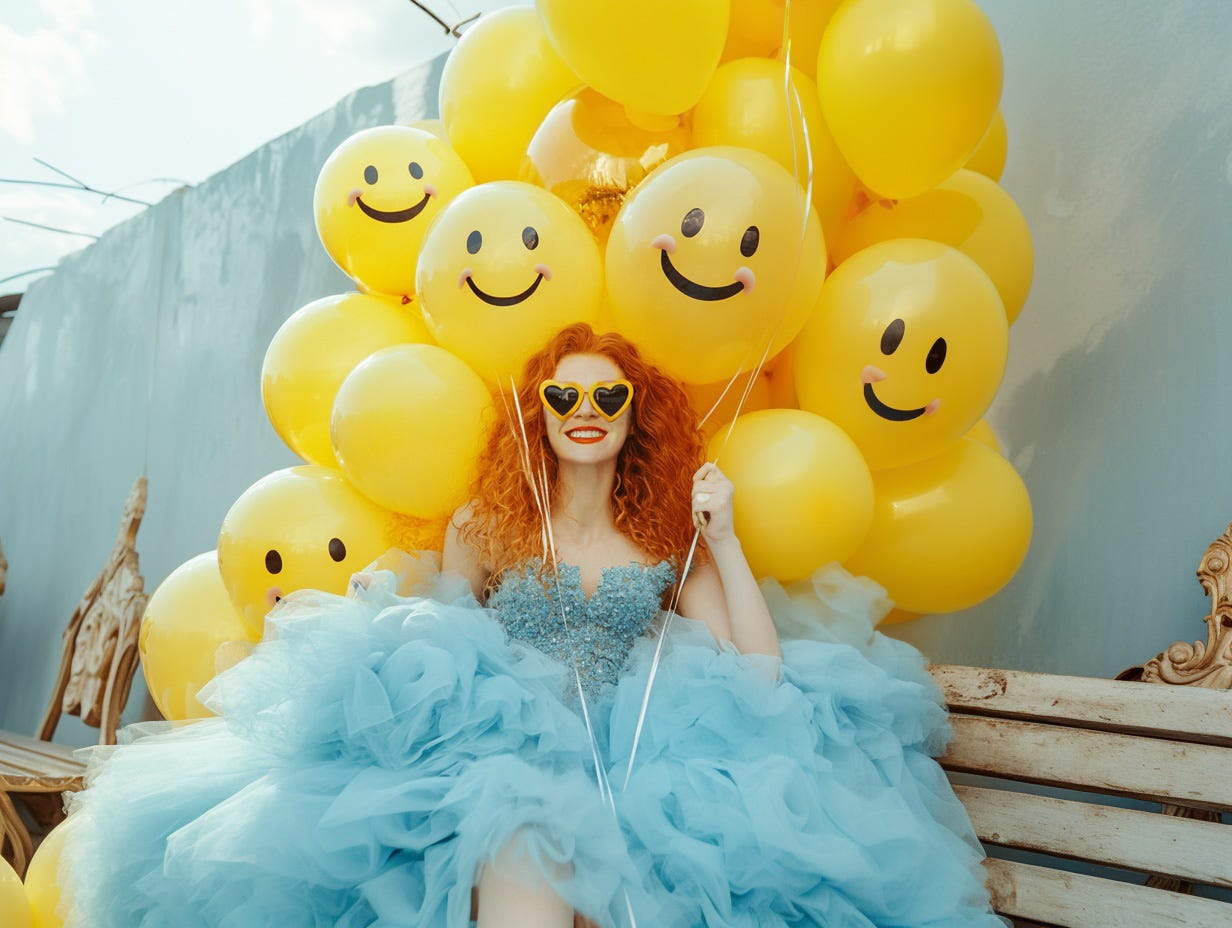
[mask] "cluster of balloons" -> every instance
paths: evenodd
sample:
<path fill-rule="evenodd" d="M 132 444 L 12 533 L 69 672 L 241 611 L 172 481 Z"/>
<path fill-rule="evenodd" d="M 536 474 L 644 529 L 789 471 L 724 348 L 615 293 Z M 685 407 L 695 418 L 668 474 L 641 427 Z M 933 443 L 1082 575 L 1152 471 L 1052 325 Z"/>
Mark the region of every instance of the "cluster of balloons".
<path fill-rule="evenodd" d="M 63 920 L 57 911 L 62 898 L 57 875 L 58 864 L 65 842 L 71 839 L 71 832 L 74 826 L 66 822 L 54 828 L 42 841 L 28 865 L 24 882 L 4 859 L 0 857 L 0 924 L 6 928 L 61 928 Z"/>
<path fill-rule="evenodd" d="M 1010 325 L 1025 301 L 1032 274 L 1032 243 L 1024 218 L 997 181 L 1005 156 L 1000 46 L 973 0 L 540 0 L 485 16 L 464 34 L 441 75 L 439 121 L 367 129 L 344 141 L 321 168 L 313 202 L 320 241 L 357 290 L 316 301 L 291 314 L 268 347 L 261 378 L 263 402 L 277 434 L 307 463 L 262 478 L 238 499 L 223 522 L 217 550 L 192 559 L 167 578 L 150 602 L 140 646 L 151 693 L 169 719 L 206 715 L 194 693 L 261 635 L 264 615 L 280 598 L 303 586 L 342 593 L 350 574 L 391 547 L 439 549 L 447 516 L 464 500 L 482 440 L 526 358 L 563 326 L 578 321 L 621 332 L 685 386 L 703 421 L 711 452 L 737 485 L 737 527 L 756 573 L 796 582 L 831 560 L 884 584 L 904 616 L 963 609 L 995 593 L 1025 557 L 1032 519 L 1026 490 L 982 420 L 1004 373 Z"/>

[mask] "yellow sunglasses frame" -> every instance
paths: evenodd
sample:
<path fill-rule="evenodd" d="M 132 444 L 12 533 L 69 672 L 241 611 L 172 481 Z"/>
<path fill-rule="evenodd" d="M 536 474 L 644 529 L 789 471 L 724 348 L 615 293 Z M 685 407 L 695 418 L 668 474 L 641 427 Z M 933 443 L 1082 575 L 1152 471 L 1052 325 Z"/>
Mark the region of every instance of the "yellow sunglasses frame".
<path fill-rule="evenodd" d="M 608 422 L 614 421 L 627 412 L 632 403 L 634 388 L 630 382 L 624 379 L 592 383 L 588 389 L 575 382 L 560 382 L 552 380 L 541 381 L 538 392 L 543 406 L 558 419 L 563 421 L 575 414 L 585 400 L 589 398 L 593 409 Z M 603 388 L 610 388 L 624 386 L 628 389 L 627 399 L 618 411 L 610 415 L 603 410 L 593 399 L 593 391 Z M 546 398 L 546 390 L 551 387 L 563 389 L 573 389 L 577 391 L 577 399 L 573 406 L 564 414 L 559 413 Z"/>

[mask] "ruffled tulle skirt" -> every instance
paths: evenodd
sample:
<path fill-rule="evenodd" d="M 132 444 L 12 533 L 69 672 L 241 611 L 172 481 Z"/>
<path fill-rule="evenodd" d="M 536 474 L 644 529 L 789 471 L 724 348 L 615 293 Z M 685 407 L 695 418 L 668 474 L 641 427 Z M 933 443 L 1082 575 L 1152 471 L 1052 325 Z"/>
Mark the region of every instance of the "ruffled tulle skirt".
<path fill-rule="evenodd" d="M 422 577 L 417 597 L 395 596 L 392 579 L 354 599 L 307 592 L 290 596 L 272 615 L 264 643 L 208 687 L 207 702 L 221 717 L 168 730 L 133 730 L 127 744 L 92 756 L 87 789 L 72 800 L 72 832 L 60 864 L 67 925 L 95 928 L 260 928 L 264 926 L 465 926 L 478 873 L 503 849 L 514 848 L 573 908 L 602 925 L 693 926 L 1000 926 L 983 888 L 980 845 L 935 760 L 950 735 L 939 695 L 915 649 L 871 632 L 863 588 L 830 572 L 806 590 L 766 589 L 777 622 L 832 639 L 835 627 L 849 640 L 784 640 L 782 665 L 719 647 L 703 625 L 673 616 L 664 639 L 640 642 L 619 684 L 582 703 L 571 669 L 507 637 L 499 620 L 444 577 Z"/>

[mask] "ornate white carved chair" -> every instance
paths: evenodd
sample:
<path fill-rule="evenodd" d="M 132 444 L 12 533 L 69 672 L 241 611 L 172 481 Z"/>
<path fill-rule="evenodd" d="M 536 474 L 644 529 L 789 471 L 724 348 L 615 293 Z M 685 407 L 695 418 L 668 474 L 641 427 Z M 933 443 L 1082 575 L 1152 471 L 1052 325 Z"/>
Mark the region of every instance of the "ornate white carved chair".
<path fill-rule="evenodd" d="M 99 743 L 114 744 L 119 720 L 125 706 L 138 663 L 138 634 L 147 601 L 134 542 L 145 510 L 147 494 L 146 477 L 138 477 L 126 502 L 117 541 L 102 571 L 88 589 L 72 615 L 63 636 L 64 647 L 59 674 L 45 715 L 35 738 L 0 730 L 0 849 L 19 874 L 23 874 L 33 848 L 32 837 L 12 798 L 18 795 L 32 818 L 47 828 L 63 818 L 62 793 L 81 789 L 84 765 L 73 756 L 73 749 L 51 741 L 63 713 L 79 715 L 84 723 L 101 729 Z"/>

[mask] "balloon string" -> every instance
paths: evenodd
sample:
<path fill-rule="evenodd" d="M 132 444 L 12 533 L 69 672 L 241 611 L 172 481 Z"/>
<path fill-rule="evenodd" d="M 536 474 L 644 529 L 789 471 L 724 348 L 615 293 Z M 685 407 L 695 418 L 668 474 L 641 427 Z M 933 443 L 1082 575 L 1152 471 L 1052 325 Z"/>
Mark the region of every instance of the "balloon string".
<path fill-rule="evenodd" d="M 520 456 L 531 494 L 540 515 L 545 564 L 550 563 L 561 619 L 569 646 L 575 686 L 591 751 L 596 781 L 601 800 L 607 805 L 614 819 L 618 819 L 615 798 L 601 754 L 580 672 L 575 639 L 565 603 L 554 534 L 550 516 L 550 484 L 545 461 L 540 460 L 538 474 L 534 470 L 528 435 L 516 385 L 511 378 L 513 410 L 502 388 L 501 394 L 507 417 L 516 420 L 518 427 L 513 436 L 519 440 Z M 639 928 L 627 888 L 621 888 L 631 928 Z"/>
<path fill-rule="evenodd" d="M 807 233 L 815 167 L 811 150 L 809 128 L 803 117 L 803 106 L 798 90 L 791 80 L 791 0 L 785 0 L 783 38 L 784 58 L 784 94 L 788 102 L 788 120 L 793 142 L 793 177 L 800 178 L 801 146 L 796 144 L 795 122 L 798 117 L 803 142 L 804 180 L 802 216 L 797 245 L 796 278 L 800 273 L 799 263 L 803 256 L 803 246 Z M 700 530 L 695 530 L 685 562 L 671 597 L 647 678 L 622 788 L 627 789 L 632 777 L 633 767 L 644 727 L 652 691 L 661 661 L 662 650 L 678 606 L 683 587 L 693 564 L 700 537 Z M 736 406 L 732 422 L 738 419 L 769 358 L 770 350 L 782 328 L 786 314 L 785 308 L 777 314 L 759 358 L 749 374 Z M 731 376 L 718 399 L 697 425 L 699 430 L 715 412 L 741 375 L 741 369 Z M 734 428 L 729 424 L 711 463 L 717 464 L 727 446 Z"/>

